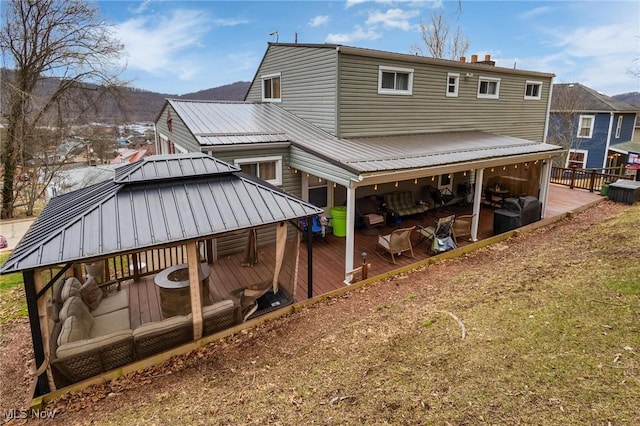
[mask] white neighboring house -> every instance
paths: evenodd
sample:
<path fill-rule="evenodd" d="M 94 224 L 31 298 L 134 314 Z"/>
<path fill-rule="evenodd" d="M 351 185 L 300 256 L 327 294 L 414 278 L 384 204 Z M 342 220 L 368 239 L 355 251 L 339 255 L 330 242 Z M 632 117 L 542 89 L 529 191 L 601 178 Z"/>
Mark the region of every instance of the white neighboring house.
<path fill-rule="evenodd" d="M 85 167 L 62 170 L 55 176 L 47 188 L 46 193 L 46 201 L 48 202 L 51 198 L 79 189 L 86 187 L 93 184 L 114 178 L 114 170 L 124 164 L 102 164 L 104 165 L 89 166 Z"/>

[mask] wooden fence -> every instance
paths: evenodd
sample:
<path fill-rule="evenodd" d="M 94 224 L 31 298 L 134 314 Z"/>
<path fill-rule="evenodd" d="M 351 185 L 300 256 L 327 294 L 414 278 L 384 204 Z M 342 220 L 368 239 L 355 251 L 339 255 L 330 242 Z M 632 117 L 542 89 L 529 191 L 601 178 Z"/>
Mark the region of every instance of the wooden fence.
<path fill-rule="evenodd" d="M 625 176 L 618 173 L 602 173 L 600 168 L 596 170 L 590 169 L 566 168 L 552 167 L 552 170 L 550 182 L 553 183 L 568 186 L 573 189 L 574 188 L 586 189 L 591 192 L 596 191 L 600 191 L 605 184 L 612 183 Z"/>

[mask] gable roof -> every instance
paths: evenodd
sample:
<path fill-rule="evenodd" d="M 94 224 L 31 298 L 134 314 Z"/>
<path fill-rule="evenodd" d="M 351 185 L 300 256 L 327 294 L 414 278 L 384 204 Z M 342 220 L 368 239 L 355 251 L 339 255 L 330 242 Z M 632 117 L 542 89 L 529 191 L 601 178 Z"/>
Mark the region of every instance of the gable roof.
<path fill-rule="evenodd" d="M 632 113 L 639 112 L 639 108 L 608 96 L 592 89 L 579 83 L 565 83 L 561 84 L 554 84 L 551 102 L 551 111 L 564 111 L 568 108 L 577 112 L 628 112 Z"/>
<path fill-rule="evenodd" d="M 128 252 L 151 247 L 210 237 L 244 229 L 267 225 L 317 214 L 322 210 L 262 181 L 239 172 L 237 168 L 201 153 L 189 153 L 151 157 L 117 169 L 115 178 L 52 199 L 45 207 L 0 270 L 1 274 Z M 185 176 L 178 175 L 184 170 Z"/>

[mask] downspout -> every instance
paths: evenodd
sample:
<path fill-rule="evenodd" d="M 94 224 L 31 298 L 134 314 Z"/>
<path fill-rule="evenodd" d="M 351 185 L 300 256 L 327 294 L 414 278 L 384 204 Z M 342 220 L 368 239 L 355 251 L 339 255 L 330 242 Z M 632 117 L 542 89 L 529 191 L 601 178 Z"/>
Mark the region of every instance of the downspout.
<path fill-rule="evenodd" d="M 613 127 L 614 116 L 615 114 L 614 112 L 610 112 L 610 119 L 608 131 L 607 136 L 606 147 L 604 152 L 603 163 L 602 165 L 603 169 L 606 169 L 607 165 L 606 163 L 611 139 L 611 135 Z"/>
<path fill-rule="evenodd" d="M 553 87 L 553 77 L 551 77 L 549 93 L 546 111 L 545 117 L 545 121 L 543 137 L 542 142 L 546 143 L 548 131 L 549 123 L 549 117 L 551 101 L 552 97 Z"/>

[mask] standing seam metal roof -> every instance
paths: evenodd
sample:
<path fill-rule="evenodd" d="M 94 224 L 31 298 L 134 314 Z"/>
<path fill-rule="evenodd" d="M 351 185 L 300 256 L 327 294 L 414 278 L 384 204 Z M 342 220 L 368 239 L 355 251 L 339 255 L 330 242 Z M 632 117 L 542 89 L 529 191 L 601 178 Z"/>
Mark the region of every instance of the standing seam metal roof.
<path fill-rule="evenodd" d="M 235 231 L 282 222 L 321 213 L 322 210 L 291 195 L 272 185 L 236 171 L 237 168 L 201 153 L 190 153 L 150 157 L 117 170 L 117 178 L 51 199 L 2 267 L 0 273 L 7 273 L 132 251 L 155 246 L 215 236 Z M 186 177 L 179 175 L 186 170 Z"/>
<path fill-rule="evenodd" d="M 308 151 L 327 159 L 353 173 L 362 173 L 428 167 L 446 164 L 534 153 L 549 153 L 562 150 L 558 146 L 476 131 L 353 138 L 345 139 L 337 138 L 278 106 L 270 103 L 227 102 L 207 101 L 169 100 L 170 104 L 200 142 L 206 134 L 206 146 L 220 146 L 229 144 L 228 135 L 233 134 L 238 143 L 253 143 L 268 142 L 264 136 L 269 135 L 276 141 L 288 141 Z"/>

